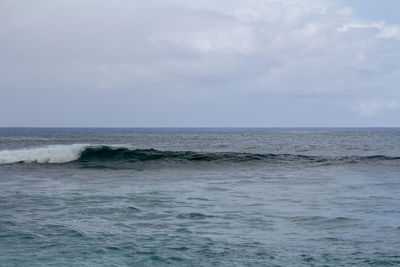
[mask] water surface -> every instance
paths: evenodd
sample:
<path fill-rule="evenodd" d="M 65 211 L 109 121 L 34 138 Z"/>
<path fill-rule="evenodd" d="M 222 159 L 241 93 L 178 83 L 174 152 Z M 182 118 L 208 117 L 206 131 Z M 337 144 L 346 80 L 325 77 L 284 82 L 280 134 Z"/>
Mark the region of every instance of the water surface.
<path fill-rule="evenodd" d="M 400 265 L 400 129 L 56 129 L 2 128 L 0 134 L 0 266 L 162 266 L 168 264 L 183 266 L 394 266 Z"/>

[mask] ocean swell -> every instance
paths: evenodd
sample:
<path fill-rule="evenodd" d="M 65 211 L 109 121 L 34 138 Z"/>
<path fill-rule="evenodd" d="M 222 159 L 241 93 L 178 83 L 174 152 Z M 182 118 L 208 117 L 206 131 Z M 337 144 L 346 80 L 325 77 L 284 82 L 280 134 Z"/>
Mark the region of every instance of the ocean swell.
<path fill-rule="evenodd" d="M 154 161 L 161 162 L 173 162 L 177 163 L 198 162 L 213 162 L 217 163 L 224 162 L 253 162 L 257 161 L 277 163 L 323 164 L 343 164 L 369 162 L 375 162 L 400 160 L 400 157 L 394 157 L 381 155 L 363 156 L 338 156 L 334 157 L 320 156 L 313 156 L 297 154 L 277 154 L 265 153 L 265 154 L 234 152 L 206 152 L 184 151 L 164 151 L 153 149 L 131 149 L 127 147 L 83 144 L 74 144 L 70 145 L 52 145 L 44 147 L 15 150 L 6 150 L 0 151 L 0 164 L 27 163 L 58 163 L 58 164 L 71 162 L 86 163 L 111 163 L 115 162 L 124 163 L 150 162 Z"/>

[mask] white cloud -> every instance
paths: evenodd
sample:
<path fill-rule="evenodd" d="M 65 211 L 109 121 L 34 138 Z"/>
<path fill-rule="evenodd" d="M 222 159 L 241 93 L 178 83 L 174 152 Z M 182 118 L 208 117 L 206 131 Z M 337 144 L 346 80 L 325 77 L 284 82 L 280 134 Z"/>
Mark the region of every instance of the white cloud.
<path fill-rule="evenodd" d="M 340 32 L 347 32 L 354 29 L 374 29 L 378 31 L 376 35 L 377 38 L 392 39 L 400 40 L 400 26 L 393 26 L 395 25 L 388 26 L 383 22 L 373 22 L 371 23 L 351 23 L 345 24 L 338 28 L 337 30 Z"/>
<path fill-rule="evenodd" d="M 400 26 L 387 26 L 382 28 L 381 27 L 381 32 L 379 33 L 377 37 L 389 39 L 393 39 L 400 40 Z"/>
<path fill-rule="evenodd" d="M 377 115 L 382 112 L 394 110 L 400 110 L 400 101 L 396 99 L 364 99 L 356 102 L 355 104 L 351 105 L 351 108 L 362 116 L 373 116 Z"/>
<path fill-rule="evenodd" d="M 251 28 L 243 26 L 234 26 L 216 25 L 212 28 L 203 28 L 195 30 L 192 29 L 188 30 L 166 30 L 156 34 L 150 38 L 153 43 L 161 42 L 165 42 L 184 49 L 192 49 L 201 53 L 210 53 L 233 54 L 241 54 L 245 55 L 250 54 L 255 50 L 255 38 Z"/>
<path fill-rule="evenodd" d="M 346 32 L 352 29 L 367 29 L 371 28 L 380 29 L 384 27 L 384 23 L 382 22 L 376 22 L 372 23 L 368 23 L 370 24 L 362 23 L 350 23 L 342 25 L 339 29 L 338 27 L 338 31 L 342 32 Z"/>

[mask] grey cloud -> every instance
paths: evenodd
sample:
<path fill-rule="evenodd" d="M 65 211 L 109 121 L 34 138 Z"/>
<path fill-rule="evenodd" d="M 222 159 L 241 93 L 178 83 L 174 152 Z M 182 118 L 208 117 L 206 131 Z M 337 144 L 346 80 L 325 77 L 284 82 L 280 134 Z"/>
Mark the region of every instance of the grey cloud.
<path fill-rule="evenodd" d="M 357 27 L 353 25 L 372 25 L 376 22 L 363 19 L 356 15 L 356 10 L 347 9 L 333 1 L 279 1 L 275 0 L 257 1 L 123 1 L 59 1 L 40 0 L 36 1 L 3 1 L 0 15 L 0 125 L 57 126 L 320 126 L 349 126 L 396 125 L 400 106 L 388 100 L 399 97 L 400 44 L 396 36 L 399 26 L 384 24 L 378 27 Z M 379 112 L 370 112 L 375 106 L 379 106 Z"/>

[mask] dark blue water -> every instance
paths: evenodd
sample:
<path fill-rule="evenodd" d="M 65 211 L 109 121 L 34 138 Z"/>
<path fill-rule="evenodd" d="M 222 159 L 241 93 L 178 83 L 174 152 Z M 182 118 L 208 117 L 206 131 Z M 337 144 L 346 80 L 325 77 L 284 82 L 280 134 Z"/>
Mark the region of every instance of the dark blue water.
<path fill-rule="evenodd" d="M 4 129 L 0 131 L 0 266 L 163 266 L 168 264 L 183 266 L 400 266 L 400 129 Z"/>

